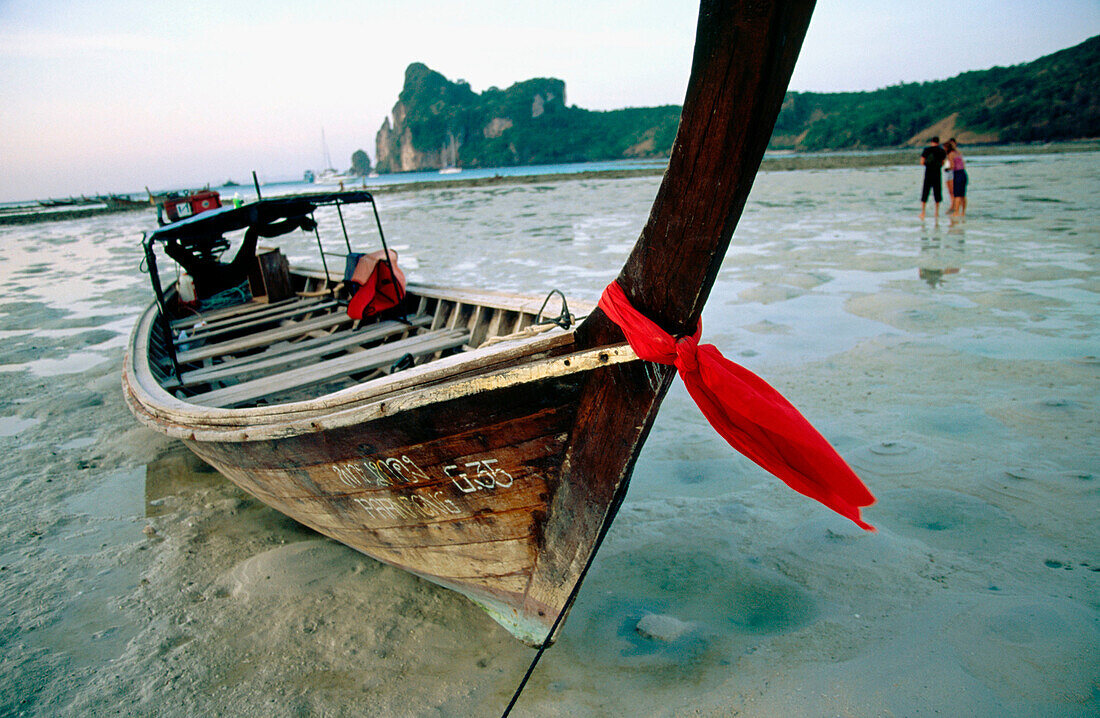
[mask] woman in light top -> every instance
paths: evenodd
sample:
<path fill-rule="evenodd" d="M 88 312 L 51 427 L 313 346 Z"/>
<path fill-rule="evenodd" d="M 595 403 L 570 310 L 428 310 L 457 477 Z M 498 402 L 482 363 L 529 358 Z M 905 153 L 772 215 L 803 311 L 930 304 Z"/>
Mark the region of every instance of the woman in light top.
<path fill-rule="evenodd" d="M 945 157 L 942 168 L 946 189 L 946 193 L 953 212 L 954 204 L 953 169 L 952 170 L 951 160 Z M 948 151 L 950 144 L 945 142 L 944 149 Z"/>
<path fill-rule="evenodd" d="M 950 214 L 961 218 L 965 217 L 967 202 L 966 194 L 968 178 L 965 166 L 965 161 L 958 149 L 956 138 L 951 138 L 945 147 L 948 152 L 946 161 L 950 163 L 951 171 L 948 175 L 951 179 L 949 183 L 949 189 L 952 199 Z"/>

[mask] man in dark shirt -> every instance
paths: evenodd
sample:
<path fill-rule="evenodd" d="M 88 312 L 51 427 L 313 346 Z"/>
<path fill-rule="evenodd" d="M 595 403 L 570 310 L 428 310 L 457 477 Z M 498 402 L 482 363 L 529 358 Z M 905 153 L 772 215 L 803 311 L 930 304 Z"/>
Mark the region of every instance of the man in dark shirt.
<path fill-rule="evenodd" d="M 943 163 L 946 157 L 946 152 L 939 143 L 938 135 L 929 139 L 929 145 L 923 150 L 920 161 L 924 168 L 924 177 L 921 195 L 921 208 L 920 219 L 924 219 L 927 200 L 931 189 L 935 200 L 935 216 L 938 220 L 940 206 L 942 199 L 941 172 Z"/>

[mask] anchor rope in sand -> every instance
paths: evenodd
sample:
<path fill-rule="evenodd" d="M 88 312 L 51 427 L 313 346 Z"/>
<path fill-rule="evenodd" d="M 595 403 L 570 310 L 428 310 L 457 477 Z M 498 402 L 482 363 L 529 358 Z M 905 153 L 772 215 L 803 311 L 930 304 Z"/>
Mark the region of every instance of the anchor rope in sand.
<path fill-rule="evenodd" d="M 582 584 L 610 528 L 612 521 L 624 499 L 629 483 L 628 479 L 620 483 L 612 500 L 609 512 L 596 538 L 592 551 L 572 588 L 566 601 L 546 635 L 546 638 L 540 646 L 506 708 L 502 714 L 501 718 L 507 718 L 521 695 L 543 654 L 549 646 L 552 638 L 578 596 Z"/>

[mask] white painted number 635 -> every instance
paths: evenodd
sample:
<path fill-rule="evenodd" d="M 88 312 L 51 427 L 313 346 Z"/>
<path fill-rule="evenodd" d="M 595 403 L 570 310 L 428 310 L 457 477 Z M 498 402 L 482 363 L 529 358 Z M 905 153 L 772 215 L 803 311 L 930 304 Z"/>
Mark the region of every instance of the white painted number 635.
<path fill-rule="evenodd" d="M 450 478 L 458 489 L 464 493 L 510 487 L 513 482 L 513 477 L 506 471 L 493 465 L 498 463 L 496 459 L 486 459 L 480 461 L 468 462 L 464 464 L 466 471 L 460 471 L 458 465 L 448 465 L 443 467 L 444 474 Z"/>

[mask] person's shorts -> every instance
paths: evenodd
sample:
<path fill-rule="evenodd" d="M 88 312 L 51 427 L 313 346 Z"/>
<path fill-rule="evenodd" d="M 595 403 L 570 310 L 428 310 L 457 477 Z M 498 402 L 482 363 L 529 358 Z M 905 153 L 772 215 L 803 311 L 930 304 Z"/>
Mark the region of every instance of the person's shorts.
<path fill-rule="evenodd" d="M 968 178 L 966 170 L 955 170 L 954 175 L 953 196 L 962 198 L 966 197 L 966 193 Z"/>
<path fill-rule="evenodd" d="M 942 202 L 942 185 L 938 174 L 933 176 L 925 175 L 921 193 L 921 202 L 927 202 L 928 196 L 931 190 L 937 203 Z"/>

